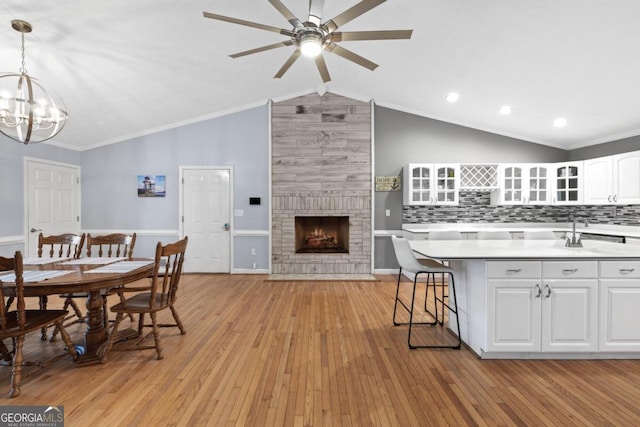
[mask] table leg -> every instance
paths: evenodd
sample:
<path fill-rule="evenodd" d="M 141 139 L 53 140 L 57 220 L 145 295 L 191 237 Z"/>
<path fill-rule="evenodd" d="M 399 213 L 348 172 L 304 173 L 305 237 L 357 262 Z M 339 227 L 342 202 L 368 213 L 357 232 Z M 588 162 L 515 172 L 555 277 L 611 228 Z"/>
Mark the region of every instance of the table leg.
<path fill-rule="evenodd" d="M 77 366 L 90 365 L 100 363 L 98 355 L 100 349 L 107 340 L 107 333 L 104 324 L 103 300 L 99 290 L 90 292 L 86 302 L 87 312 L 87 329 L 85 333 L 84 346 L 85 350 L 83 355 L 80 356 L 77 362 Z"/>

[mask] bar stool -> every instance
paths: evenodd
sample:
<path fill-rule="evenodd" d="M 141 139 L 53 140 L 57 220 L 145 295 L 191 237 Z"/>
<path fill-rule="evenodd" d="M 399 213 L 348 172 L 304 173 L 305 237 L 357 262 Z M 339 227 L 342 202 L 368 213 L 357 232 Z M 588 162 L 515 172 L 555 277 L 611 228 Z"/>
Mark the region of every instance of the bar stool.
<path fill-rule="evenodd" d="M 436 261 L 427 259 L 419 261 L 416 259 L 407 239 L 392 236 L 392 240 L 396 257 L 400 267 L 394 304 L 393 321 L 393 325 L 409 325 L 407 342 L 410 349 L 423 348 L 442 348 L 461 349 L 461 335 L 457 307 L 457 301 L 454 278 L 452 269 Z M 444 321 L 444 307 L 448 308 L 450 313 L 454 313 L 458 339 L 457 344 L 451 345 L 416 345 L 411 342 L 412 329 L 414 325 L 430 325 L 434 326 L 438 324 L 443 325 L 443 322 L 438 322 L 438 302 L 441 302 L 443 312 L 442 317 Z M 427 274 L 426 288 L 433 286 L 434 294 L 435 316 L 429 312 L 435 319 L 433 322 L 414 322 L 413 317 L 415 301 L 416 288 L 418 279 L 421 274 Z M 448 275 L 453 295 L 454 305 L 451 307 L 449 299 L 445 303 L 444 298 L 438 299 L 435 289 L 435 274 Z M 412 295 L 409 307 L 400 297 L 400 283 L 403 270 L 414 274 Z M 396 315 L 399 303 L 409 314 L 409 323 L 401 323 L 396 320 Z M 428 296 L 428 290 L 425 296 Z"/>
<path fill-rule="evenodd" d="M 448 299 L 448 286 L 445 286 L 444 277 L 445 279 L 445 274 L 441 274 L 441 280 L 440 285 L 434 284 L 433 288 L 435 295 L 435 306 L 436 308 L 435 317 L 442 326 L 444 319 L 444 315 L 440 320 L 438 316 L 437 302 L 440 302 L 443 315 L 444 313 L 444 304 L 446 299 Z M 462 234 L 456 230 L 433 230 L 429 232 L 429 240 L 463 240 Z M 428 298 L 428 288 L 427 286 L 425 297 L 425 309 L 430 315 L 434 316 L 434 313 L 431 313 L 428 308 L 426 302 Z M 440 288 L 441 297 L 439 298 L 435 288 Z M 436 261 L 443 265 L 448 266 L 447 261 Z M 434 283 L 435 281 L 435 275 L 434 277 Z"/>
<path fill-rule="evenodd" d="M 553 231 L 545 230 L 524 230 L 524 240 L 553 240 L 558 239 Z"/>
<path fill-rule="evenodd" d="M 505 230 L 498 230 L 494 231 L 478 231 L 477 238 L 479 240 L 511 240 L 512 238 L 511 233 Z"/>

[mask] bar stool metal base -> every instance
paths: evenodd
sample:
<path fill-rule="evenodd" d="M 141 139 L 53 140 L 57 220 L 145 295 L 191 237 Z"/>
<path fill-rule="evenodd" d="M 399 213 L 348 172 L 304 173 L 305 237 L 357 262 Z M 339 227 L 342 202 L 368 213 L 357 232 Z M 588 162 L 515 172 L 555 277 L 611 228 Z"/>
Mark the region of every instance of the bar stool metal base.
<path fill-rule="evenodd" d="M 402 273 L 402 268 L 400 268 L 398 278 L 393 316 L 393 322 L 394 326 L 409 325 L 407 341 L 409 349 L 430 348 L 435 349 L 439 348 L 454 349 L 461 349 L 461 337 L 459 321 L 457 309 L 457 301 L 454 278 L 452 272 L 448 272 L 419 271 L 415 273 L 412 292 L 411 301 L 409 307 L 400 297 L 400 285 Z M 439 324 L 444 326 L 444 310 L 446 306 L 449 312 L 455 314 L 455 321 L 457 332 L 457 343 L 450 345 L 433 345 L 413 344 L 411 340 L 413 325 L 424 325 L 435 326 Z M 425 311 L 434 318 L 434 322 L 414 322 L 413 317 L 415 302 L 415 297 L 418 279 L 420 274 L 427 274 L 425 298 Z M 436 286 L 435 274 L 449 275 L 450 284 L 453 295 L 454 305 L 451 305 L 448 296 L 444 295 L 444 285 L 440 285 L 443 287 L 443 296 L 439 298 L 436 292 Z M 409 322 L 398 322 L 396 319 L 398 304 L 409 313 Z M 434 294 L 434 299 L 435 313 L 431 313 L 426 307 L 429 287 L 432 287 Z M 441 320 L 439 320 L 438 311 L 438 303 L 440 303 L 442 310 Z"/>

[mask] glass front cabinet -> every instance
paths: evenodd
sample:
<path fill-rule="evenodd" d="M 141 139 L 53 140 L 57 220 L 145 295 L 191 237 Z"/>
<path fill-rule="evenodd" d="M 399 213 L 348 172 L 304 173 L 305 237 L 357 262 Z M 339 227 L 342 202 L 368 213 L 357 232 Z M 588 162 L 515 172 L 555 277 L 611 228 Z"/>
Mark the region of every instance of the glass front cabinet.
<path fill-rule="evenodd" d="M 583 200 L 583 162 L 570 162 L 554 164 L 554 189 L 553 204 L 581 204 Z"/>
<path fill-rule="evenodd" d="M 500 200 L 500 204 L 547 204 L 551 203 L 552 192 L 551 187 L 550 166 L 545 164 L 505 164 L 499 166 L 499 173 L 501 185 Z"/>
<path fill-rule="evenodd" d="M 460 166 L 457 164 L 408 164 L 404 166 L 403 175 L 403 193 L 405 205 L 456 205 L 459 201 L 459 184 Z"/>

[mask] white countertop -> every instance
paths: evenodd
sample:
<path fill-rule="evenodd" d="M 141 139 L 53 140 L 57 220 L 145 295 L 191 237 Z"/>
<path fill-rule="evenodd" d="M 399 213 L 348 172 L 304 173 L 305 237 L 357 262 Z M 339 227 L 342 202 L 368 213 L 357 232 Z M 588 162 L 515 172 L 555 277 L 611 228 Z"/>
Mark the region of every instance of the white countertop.
<path fill-rule="evenodd" d="M 549 231 L 560 232 L 568 232 L 572 231 L 572 223 L 435 223 L 433 224 L 402 224 L 402 230 L 414 233 L 427 233 L 431 230 L 456 231 L 474 233 L 481 231 L 487 231 L 506 230 L 510 232 L 517 232 L 527 230 Z M 580 223 L 576 225 L 576 232 L 581 233 L 585 233 L 622 236 L 640 238 L 640 227 L 599 224 L 592 224 L 587 227 Z"/>
<path fill-rule="evenodd" d="M 428 240 L 410 240 L 410 245 L 415 252 L 425 257 L 448 260 L 457 259 L 530 259 L 534 260 L 565 259 L 623 259 L 640 258 L 640 246 L 617 243 L 585 240 L 582 248 L 566 248 L 564 239 L 556 240 L 440 240 L 436 241 Z"/>

